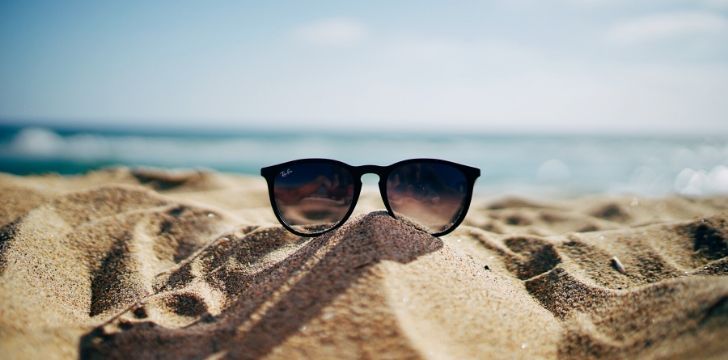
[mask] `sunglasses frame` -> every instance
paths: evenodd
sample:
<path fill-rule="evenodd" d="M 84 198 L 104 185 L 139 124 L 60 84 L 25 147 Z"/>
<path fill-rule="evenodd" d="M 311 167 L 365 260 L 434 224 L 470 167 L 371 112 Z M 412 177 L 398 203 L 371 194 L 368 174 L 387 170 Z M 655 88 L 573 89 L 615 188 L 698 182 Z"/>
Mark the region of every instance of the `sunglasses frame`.
<path fill-rule="evenodd" d="M 289 231 L 299 236 L 314 237 L 336 229 L 347 221 L 355 209 L 362 187 L 361 177 L 366 174 L 375 174 L 379 176 L 378 185 L 383 202 L 389 215 L 396 219 L 397 218 L 389 203 L 387 194 L 386 183 L 389 176 L 398 167 L 409 164 L 421 162 L 442 164 L 451 166 L 462 172 L 466 179 L 468 191 L 457 218 L 449 228 L 443 231 L 430 234 L 437 237 L 450 233 L 462 223 L 469 209 L 471 203 L 475 181 L 481 174 L 480 169 L 440 159 L 420 158 L 403 160 L 387 166 L 369 165 L 353 166 L 337 160 L 320 158 L 307 158 L 287 162 L 262 168 L 260 173 L 265 179 L 267 183 L 270 202 L 274 213 L 279 222 Z M 286 168 L 294 164 L 298 165 L 307 163 L 329 163 L 347 169 L 354 179 L 354 189 L 352 201 L 347 212 L 341 220 L 332 227 L 325 230 L 313 233 L 304 233 L 296 230 L 290 225 L 285 222 L 276 203 L 274 193 L 275 179 L 278 174 Z"/>

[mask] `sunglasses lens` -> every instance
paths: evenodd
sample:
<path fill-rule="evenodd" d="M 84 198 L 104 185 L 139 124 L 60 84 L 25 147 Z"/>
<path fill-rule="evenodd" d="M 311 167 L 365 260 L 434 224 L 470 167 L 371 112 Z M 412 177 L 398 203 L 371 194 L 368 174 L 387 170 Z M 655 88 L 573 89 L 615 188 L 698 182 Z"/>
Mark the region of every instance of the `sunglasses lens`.
<path fill-rule="evenodd" d="M 397 218 L 406 218 L 425 227 L 432 233 L 438 233 L 450 229 L 459 218 L 469 193 L 467 178 L 463 172 L 451 165 L 435 162 L 406 163 L 392 171 L 388 177 L 386 182 L 388 202 Z"/>
<path fill-rule="evenodd" d="M 288 166 L 281 170 L 274 179 L 274 199 L 281 218 L 285 223 L 301 233 L 311 234 L 321 232 L 332 228 L 341 221 L 350 209 L 354 196 L 354 180 L 349 170 L 341 165 L 324 162 L 308 162 Z"/>

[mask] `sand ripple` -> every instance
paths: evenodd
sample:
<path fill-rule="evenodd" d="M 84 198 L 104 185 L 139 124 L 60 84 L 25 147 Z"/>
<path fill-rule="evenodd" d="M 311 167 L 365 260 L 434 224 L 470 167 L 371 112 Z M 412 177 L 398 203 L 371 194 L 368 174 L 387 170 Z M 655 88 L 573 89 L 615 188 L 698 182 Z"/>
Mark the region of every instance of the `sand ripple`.
<path fill-rule="evenodd" d="M 364 198 L 359 214 L 335 232 L 311 239 L 293 236 L 274 222 L 261 180 L 214 173 L 111 169 L 74 178 L 0 176 L 0 247 L 0 347 L 13 357 L 205 358 L 446 358 L 723 357 L 728 353 L 728 201 L 724 199 L 597 197 L 557 201 L 537 201 L 515 198 L 476 202 L 463 227 L 439 240 L 378 210 L 376 198 Z"/>

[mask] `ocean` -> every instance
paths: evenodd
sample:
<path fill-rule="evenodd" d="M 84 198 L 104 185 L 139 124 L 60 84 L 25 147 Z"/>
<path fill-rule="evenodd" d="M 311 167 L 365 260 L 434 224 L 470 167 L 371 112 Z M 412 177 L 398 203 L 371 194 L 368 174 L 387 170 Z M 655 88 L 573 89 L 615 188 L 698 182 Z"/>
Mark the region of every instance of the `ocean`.
<path fill-rule="evenodd" d="M 299 158 L 314 157 L 333 158 L 355 165 L 370 164 L 387 165 L 403 159 L 419 157 L 441 158 L 481 168 L 483 175 L 477 182 L 476 191 L 482 194 L 516 194 L 532 196 L 565 196 L 595 193 L 634 194 L 646 196 L 659 196 L 674 193 L 693 196 L 728 194 L 728 136 L 659 136 L 490 134 L 440 134 L 355 132 L 235 131 L 171 131 L 134 129 L 61 128 L 32 126 L 0 125 L 0 171 L 15 174 L 58 173 L 68 175 L 114 166 L 209 169 L 257 176 L 261 167 Z M 365 177 L 365 184 L 376 183 L 376 176 Z"/>

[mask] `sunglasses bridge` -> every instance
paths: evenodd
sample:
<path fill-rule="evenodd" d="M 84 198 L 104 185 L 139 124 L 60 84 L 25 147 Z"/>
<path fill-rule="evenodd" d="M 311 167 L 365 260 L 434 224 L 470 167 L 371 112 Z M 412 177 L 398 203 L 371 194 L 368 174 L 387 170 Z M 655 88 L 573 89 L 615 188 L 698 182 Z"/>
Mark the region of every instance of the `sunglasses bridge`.
<path fill-rule="evenodd" d="M 370 174 L 376 174 L 379 178 L 380 183 L 383 179 L 382 180 L 382 176 L 387 166 L 369 165 L 362 165 L 360 166 L 354 166 L 355 172 L 355 176 L 360 180 L 363 175 Z"/>

